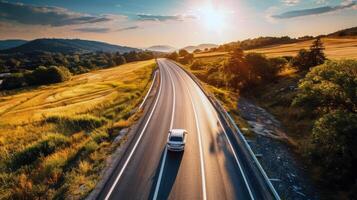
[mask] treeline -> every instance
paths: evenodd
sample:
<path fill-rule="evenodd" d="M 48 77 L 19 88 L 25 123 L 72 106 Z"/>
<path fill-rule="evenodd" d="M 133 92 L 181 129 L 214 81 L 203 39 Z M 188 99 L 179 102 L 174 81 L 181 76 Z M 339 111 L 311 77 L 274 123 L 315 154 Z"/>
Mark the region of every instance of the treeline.
<path fill-rule="evenodd" d="M 180 49 L 178 53 L 176 51 L 171 53 L 171 54 L 166 55 L 166 57 L 172 60 L 174 60 L 180 62 L 182 64 L 188 64 L 192 63 L 194 57 L 192 53 L 190 53 L 186 50 L 184 49 Z"/>
<path fill-rule="evenodd" d="M 47 67 L 41 66 L 36 69 L 32 71 L 25 71 L 24 73 L 18 72 L 20 73 L 12 73 L 10 76 L 3 80 L 1 87 L 3 89 L 9 90 L 23 87 L 28 86 L 45 85 L 55 83 L 63 82 L 71 79 L 72 74 L 71 73 L 68 69 L 62 66 L 61 67 L 53 66 Z"/>
<path fill-rule="evenodd" d="M 235 50 L 233 49 L 239 48 L 243 50 L 247 50 L 264 47 L 271 45 L 285 44 L 294 43 L 300 41 L 308 40 L 314 38 L 311 36 L 306 36 L 298 38 L 291 38 L 287 36 L 284 36 L 280 37 L 261 37 L 234 42 L 227 43 L 214 48 L 209 49 L 208 51 L 225 51 L 229 52 Z"/>
<path fill-rule="evenodd" d="M 3 80 L 0 89 L 13 89 L 26 86 L 35 85 L 40 85 L 61 82 L 69 79 L 72 74 L 81 74 L 96 69 L 112 67 L 131 62 L 151 59 L 155 57 L 152 52 L 146 51 L 137 52 L 134 51 L 123 54 L 117 53 L 109 53 L 101 52 L 81 54 L 64 54 L 60 53 L 38 52 L 27 54 L 12 54 L 0 55 L 0 73 L 12 73 L 8 76 Z"/>

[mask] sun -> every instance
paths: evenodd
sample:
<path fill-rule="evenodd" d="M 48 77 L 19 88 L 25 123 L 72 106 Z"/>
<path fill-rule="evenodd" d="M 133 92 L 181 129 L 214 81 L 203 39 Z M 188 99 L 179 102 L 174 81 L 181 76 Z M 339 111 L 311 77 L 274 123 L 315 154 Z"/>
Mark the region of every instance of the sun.
<path fill-rule="evenodd" d="M 210 5 L 208 6 L 202 7 L 198 12 L 199 17 L 203 25 L 207 28 L 211 30 L 219 30 L 223 28 L 226 25 L 225 20 L 226 16 L 225 12 L 219 10 L 214 8 L 214 7 Z"/>

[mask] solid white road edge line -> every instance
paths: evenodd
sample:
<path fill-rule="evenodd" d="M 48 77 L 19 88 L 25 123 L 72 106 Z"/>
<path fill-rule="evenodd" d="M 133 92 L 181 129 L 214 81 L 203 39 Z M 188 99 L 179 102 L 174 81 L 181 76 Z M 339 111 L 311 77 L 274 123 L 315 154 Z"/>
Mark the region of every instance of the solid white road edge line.
<path fill-rule="evenodd" d="M 226 137 L 232 152 L 235 158 L 237 164 L 243 177 L 245 183 L 250 196 L 252 200 L 254 200 L 254 197 L 252 193 L 249 185 L 246 178 L 242 168 L 240 164 L 237 156 L 230 141 L 221 121 L 219 117 L 217 116 L 216 116 L 224 133 Z M 195 81 L 194 82 L 190 76 L 189 79 L 193 81 L 194 84 L 193 84 L 197 91 L 202 92 L 204 96 L 206 96 L 203 92 L 200 87 L 198 87 L 197 83 Z M 176 71 L 180 74 L 180 73 L 177 69 Z M 208 99 L 206 100 L 211 104 Z M 212 104 L 211 106 L 214 108 L 214 106 Z M 212 109 L 216 112 L 218 112 L 214 109 Z M 183 71 L 180 67 L 178 68 Z M 176 65 L 175 63 L 172 64 Z"/>
<path fill-rule="evenodd" d="M 155 71 L 154 77 L 151 85 L 147 93 L 139 107 L 140 110 L 143 106 L 149 95 L 150 94 L 154 84 L 155 84 L 156 77 L 157 75 L 157 71 Z"/>
<path fill-rule="evenodd" d="M 160 170 L 158 180 L 156 184 L 155 190 L 153 198 L 153 200 L 156 200 L 157 198 L 160 186 L 163 172 L 166 159 L 167 153 L 167 148 L 165 145 L 164 153 L 162 161 L 160 168 Z M 173 127 L 173 125 L 175 110 L 176 98 L 175 85 L 173 81 L 172 77 L 169 71 L 167 71 L 169 74 L 171 82 L 171 84 L 173 88 L 173 101 L 172 112 L 170 126 L 170 131 Z"/>
<path fill-rule="evenodd" d="M 224 133 L 233 154 L 240 171 L 242 175 L 246 186 L 250 196 L 252 200 L 254 200 L 255 199 L 253 195 L 249 185 L 246 177 L 241 166 L 237 156 L 234 150 L 233 145 L 232 145 L 224 127 L 218 115 L 216 115 L 216 119 L 217 118 L 220 125 Z M 194 83 L 194 86 L 198 91 L 203 93 L 204 96 L 206 96 L 198 85 L 190 78 Z M 206 99 L 213 108 L 214 111 L 217 112 L 213 105 L 211 103 L 208 99 Z"/>
<path fill-rule="evenodd" d="M 138 145 L 147 127 L 156 108 L 162 89 L 162 75 L 160 75 L 160 81 L 159 92 L 155 101 L 154 106 L 141 132 L 133 148 L 123 166 L 119 173 L 110 189 L 105 198 L 105 200 L 108 200 L 120 178 L 122 175 L 132 156 Z"/>
<path fill-rule="evenodd" d="M 200 155 L 201 173 L 202 180 L 202 184 L 203 200 L 205 200 L 207 199 L 206 188 L 206 184 L 205 171 L 203 154 L 202 145 L 201 132 L 199 126 L 198 117 L 196 109 L 194 105 L 192 96 L 190 91 L 189 90 L 187 85 L 185 83 L 186 87 L 185 87 L 188 92 L 191 102 L 195 117 L 195 122 L 198 135 L 199 149 Z M 174 70 L 184 82 L 186 82 L 178 71 Z"/>

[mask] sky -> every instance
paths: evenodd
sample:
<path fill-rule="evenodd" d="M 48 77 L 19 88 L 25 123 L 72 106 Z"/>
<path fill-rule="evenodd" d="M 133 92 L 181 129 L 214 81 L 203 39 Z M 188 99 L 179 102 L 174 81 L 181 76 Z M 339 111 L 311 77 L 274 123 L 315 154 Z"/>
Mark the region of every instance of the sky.
<path fill-rule="evenodd" d="M 357 2 L 353 0 L 63 0 L 59 1 L 51 0 L 0 0 L 0 40 L 7 39 L 23 39 L 30 40 L 38 38 L 75 38 L 102 41 L 114 44 L 145 48 L 154 45 L 169 45 L 179 48 L 189 45 L 195 45 L 203 43 L 212 43 L 219 44 L 262 36 L 285 36 L 298 37 L 308 35 L 315 35 L 330 33 L 342 29 L 357 26 Z"/>

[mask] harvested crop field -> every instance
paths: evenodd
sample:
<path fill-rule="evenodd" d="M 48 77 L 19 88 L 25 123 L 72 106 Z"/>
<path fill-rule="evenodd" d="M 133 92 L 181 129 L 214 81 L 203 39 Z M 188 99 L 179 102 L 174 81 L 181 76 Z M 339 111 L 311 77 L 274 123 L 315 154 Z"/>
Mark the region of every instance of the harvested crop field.
<path fill-rule="evenodd" d="M 357 59 L 357 38 L 322 38 L 325 48 L 325 53 L 329 59 Z M 289 44 L 277 45 L 261 48 L 250 50 L 246 52 L 252 52 L 263 53 L 269 57 L 290 56 L 295 56 L 299 50 L 304 48 L 308 49 L 311 44 L 313 40 L 309 40 L 307 41 Z"/>
<path fill-rule="evenodd" d="M 94 71 L 76 76 L 69 81 L 62 83 L 19 91 L 13 91 L 9 93 L 0 95 L 0 183 L 0 199 L 30 199 L 37 198 L 44 199 L 61 198 L 80 199 L 91 191 L 99 177 L 100 171 L 105 165 L 105 158 L 117 147 L 111 143 L 119 130 L 128 126 L 132 121 L 133 111 L 142 100 L 151 83 L 150 78 L 156 65 L 154 60 L 150 60 L 125 64 L 117 67 Z M 115 133 L 108 131 L 117 127 Z"/>

